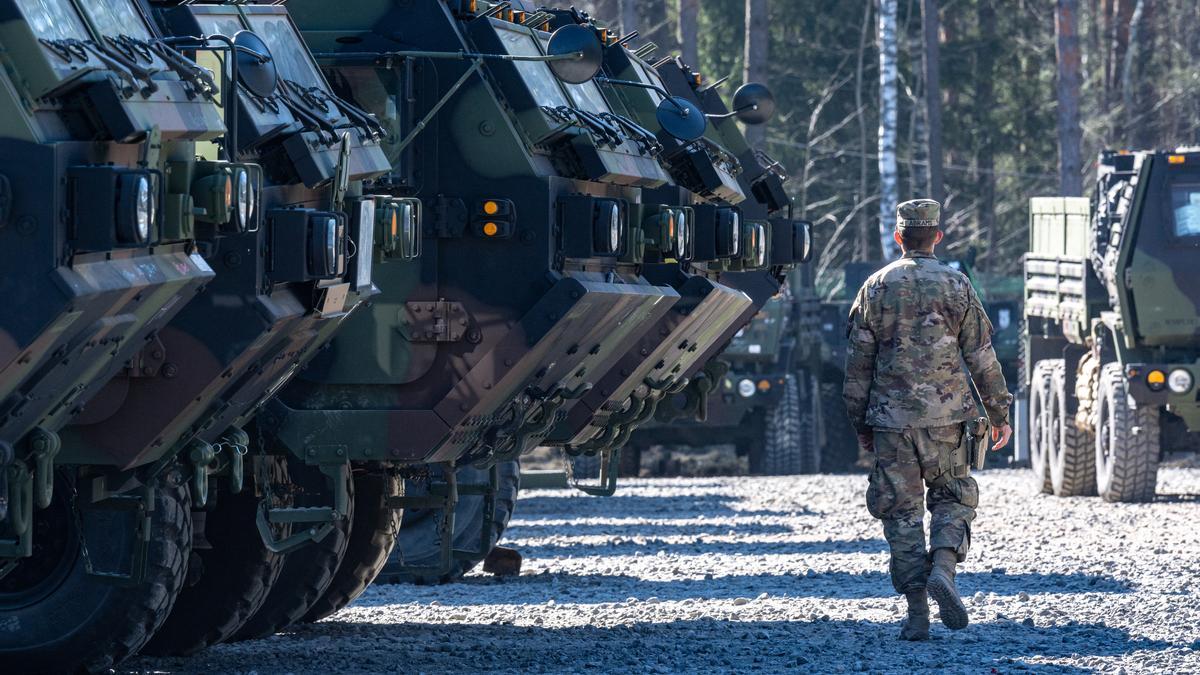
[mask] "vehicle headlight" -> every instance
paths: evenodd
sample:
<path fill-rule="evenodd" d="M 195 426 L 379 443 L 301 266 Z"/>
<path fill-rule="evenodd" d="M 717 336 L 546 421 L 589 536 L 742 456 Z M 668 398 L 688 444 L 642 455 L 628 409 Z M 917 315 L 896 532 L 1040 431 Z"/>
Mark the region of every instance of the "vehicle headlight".
<path fill-rule="evenodd" d="M 755 250 L 755 267 L 761 267 L 765 266 L 767 253 L 766 232 L 765 228 L 761 223 L 755 225 L 756 243 Z"/>
<path fill-rule="evenodd" d="M 610 252 L 617 252 L 620 248 L 621 223 L 619 206 L 615 203 L 610 205 L 609 230 L 609 248 Z"/>
<path fill-rule="evenodd" d="M 753 396 L 756 390 L 756 385 L 751 379 L 741 379 L 738 384 L 738 392 L 741 397 L 746 398 Z"/>
<path fill-rule="evenodd" d="M 402 202 L 399 206 L 399 212 L 401 227 L 403 253 L 403 257 L 409 259 L 416 258 L 418 253 L 417 242 L 415 209 L 412 203 L 406 202 Z"/>
<path fill-rule="evenodd" d="M 245 231 L 249 229 L 252 204 L 252 191 L 248 172 L 243 169 L 239 169 L 235 173 L 234 197 L 235 211 L 238 222 L 238 230 Z"/>
<path fill-rule="evenodd" d="M 136 227 L 139 240 L 145 241 L 149 239 L 151 223 L 153 219 L 153 205 L 149 179 L 145 176 L 140 176 L 137 181 L 136 206 Z"/>
<path fill-rule="evenodd" d="M 121 244 L 141 246 L 150 243 L 155 213 L 155 198 L 152 179 L 147 173 L 131 173 L 122 174 L 119 184 L 118 191 L 116 222 L 116 231 Z"/>
<path fill-rule="evenodd" d="M 736 211 L 732 211 L 732 218 L 733 224 L 731 242 L 732 244 L 730 253 L 728 254 L 734 256 L 738 254 L 740 250 L 740 241 L 741 225 L 740 214 Z"/>
<path fill-rule="evenodd" d="M 371 286 L 371 282 L 376 211 L 376 204 L 374 199 L 367 198 L 359 202 L 358 231 L 356 241 L 355 281 L 356 287 L 360 289 Z"/>
<path fill-rule="evenodd" d="M 676 225 L 674 243 L 674 251 L 677 258 L 682 258 L 686 256 L 688 245 L 688 230 L 689 222 L 686 211 L 680 210 L 676 218 Z"/>
<path fill-rule="evenodd" d="M 1194 381 L 1192 374 L 1186 369 L 1179 368 L 1170 372 L 1167 381 L 1167 385 L 1170 390 L 1177 394 L 1183 394 L 1188 392 L 1192 388 Z"/>

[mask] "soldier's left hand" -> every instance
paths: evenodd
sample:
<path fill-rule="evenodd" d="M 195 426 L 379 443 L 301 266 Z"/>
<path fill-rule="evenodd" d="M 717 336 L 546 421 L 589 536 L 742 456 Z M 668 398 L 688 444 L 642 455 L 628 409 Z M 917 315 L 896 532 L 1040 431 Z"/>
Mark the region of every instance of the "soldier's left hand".
<path fill-rule="evenodd" d="M 1010 424 L 1006 424 L 1001 427 L 993 427 L 991 430 L 991 439 L 995 442 L 991 449 L 993 451 L 998 451 L 1007 445 L 1010 440 L 1012 433 L 1012 428 Z"/>

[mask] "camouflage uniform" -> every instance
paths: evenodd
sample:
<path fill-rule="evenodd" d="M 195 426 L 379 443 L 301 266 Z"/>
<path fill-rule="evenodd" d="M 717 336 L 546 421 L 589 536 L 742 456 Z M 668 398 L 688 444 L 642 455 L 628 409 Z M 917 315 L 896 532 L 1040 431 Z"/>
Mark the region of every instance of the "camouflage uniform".
<path fill-rule="evenodd" d="M 901 594 L 924 590 L 929 567 L 923 524 L 922 493 L 932 515 L 930 551 L 942 548 L 953 550 L 961 563 L 970 545 L 970 526 L 978 501 L 978 486 L 969 474 L 970 458 L 966 457 L 963 423 L 977 416 L 967 371 L 976 384 L 991 422 L 996 427 L 1007 424 L 1011 398 L 990 342 L 992 326 L 968 278 L 927 252 L 911 251 L 870 277 L 860 290 L 850 312 L 847 332 L 849 343 L 843 396 L 853 425 L 860 434 L 873 432 L 875 460 L 867 495 L 869 513 L 883 521 L 885 534 L 892 552 L 890 568 L 893 585 Z M 920 199 L 899 206 L 900 228 L 937 226 L 938 203 Z"/>

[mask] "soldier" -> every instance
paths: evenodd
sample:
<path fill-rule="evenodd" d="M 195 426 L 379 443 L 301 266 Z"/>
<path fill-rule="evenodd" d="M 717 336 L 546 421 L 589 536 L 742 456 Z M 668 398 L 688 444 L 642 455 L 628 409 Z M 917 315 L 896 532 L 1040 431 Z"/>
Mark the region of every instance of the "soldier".
<path fill-rule="evenodd" d="M 967 450 L 976 409 L 969 380 L 973 380 L 992 425 L 993 451 L 1006 445 L 1012 433 L 1007 416 L 1011 399 L 990 341 L 993 328 L 968 278 L 936 258 L 932 251 L 943 235 L 939 227 L 940 204 L 922 198 L 898 205 L 895 238 L 904 256 L 871 276 L 862 286 L 850 311 L 847 330 L 849 342 L 843 396 L 860 445 L 875 458 L 866 497 L 870 514 L 882 521 L 891 552 L 890 573 L 895 590 L 905 595 L 909 610 L 899 637 L 905 640 L 929 639 L 929 595 L 938 603 L 942 622 L 950 629 L 966 628 L 969 617 L 953 583 L 956 563 L 963 561 L 970 545 L 970 526 L 979 497 Z M 923 488 L 932 519 L 928 550 L 923 525 Z"/>

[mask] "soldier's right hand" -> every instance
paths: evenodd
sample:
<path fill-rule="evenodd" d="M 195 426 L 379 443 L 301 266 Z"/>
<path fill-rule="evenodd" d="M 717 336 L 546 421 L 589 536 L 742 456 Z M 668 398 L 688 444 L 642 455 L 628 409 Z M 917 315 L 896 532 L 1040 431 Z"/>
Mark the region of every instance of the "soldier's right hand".
<path fill-rule="evenodd" d="M 1012 428 L 1010 424 L 1006 424 L 1001 427 L 993 427 L 991 430 L 991 437 L 994 442 L 991 451 L 997 451 L 1005 447 L 1010 440 L 1012 433 Z"/>

